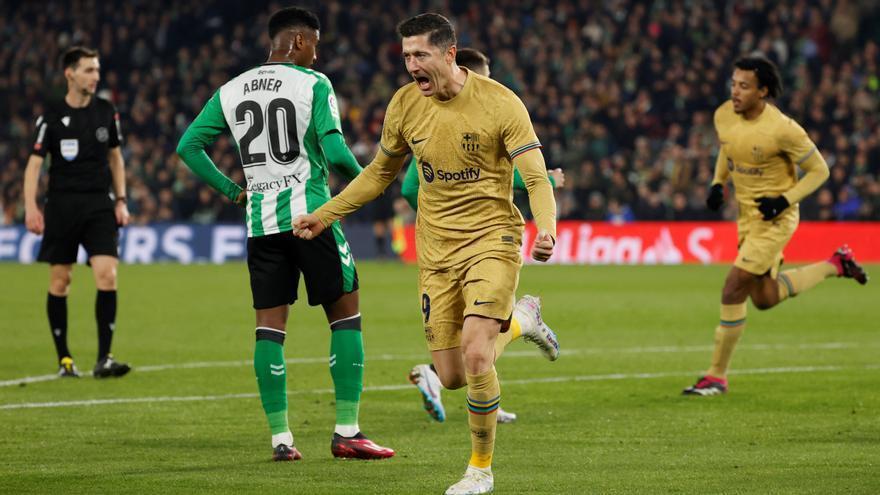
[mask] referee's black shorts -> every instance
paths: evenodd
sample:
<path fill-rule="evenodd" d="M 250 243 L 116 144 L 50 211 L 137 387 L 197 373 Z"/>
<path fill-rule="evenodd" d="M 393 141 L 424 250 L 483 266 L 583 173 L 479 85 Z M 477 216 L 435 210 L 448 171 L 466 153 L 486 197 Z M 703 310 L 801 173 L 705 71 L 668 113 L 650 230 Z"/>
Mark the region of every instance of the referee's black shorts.
<path fill-rule="evenodd" d="M 113 200 L 105 193 L 69 193 L 65 194 L 50 194 L 45 203 L 44 215 L 45 229 L 37 260 L 54 264 L 71 264 L 76 262 L 79 245 L 83 245 L 89 258 L 98 255 L 118 257 L 118 249 L 119 233 L 114 210 Z"/>
<path fill-rule="evenodd" d="M 344 295 L 358 290 L 358 283 L 354 260 L 338 221 L 325 230 L 317 237 L 308 241 L 296 237 L 290 231 L 286 232 L 247 238 L 247 258 L 254 309 L 263 309 L 292 304 L 297 300 L 300 272 L 304 276 L 308 301 L 311 306 L 333 303 Z"/>

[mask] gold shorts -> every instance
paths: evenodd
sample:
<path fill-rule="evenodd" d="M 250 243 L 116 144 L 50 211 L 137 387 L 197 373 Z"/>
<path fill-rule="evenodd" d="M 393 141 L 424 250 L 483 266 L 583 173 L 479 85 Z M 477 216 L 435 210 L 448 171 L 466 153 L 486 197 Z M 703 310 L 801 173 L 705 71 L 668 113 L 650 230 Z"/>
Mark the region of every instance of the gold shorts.
<path fill-rule="evenodd" d="M 475 315 L 501 320 L 508 320 L 512 314 L 522 257 L 517 253 L 490 252 L 443 271 L 420 267 L 419 286 L 425 336 L 430 351 L 460 347 L 463 322 L 466 316 Z"/>
<path fill-rule="evenodd" d="M 753 274 L 760 276 L 769 273 L 775 278 L 783 258 L 783 250 L 793 235 L 799 223 L 798 211 L 788 211 L 771 221 L 766 221 L 759 219 L 740 219 L 738 226 L 738 253 L 734 266 Z"/>

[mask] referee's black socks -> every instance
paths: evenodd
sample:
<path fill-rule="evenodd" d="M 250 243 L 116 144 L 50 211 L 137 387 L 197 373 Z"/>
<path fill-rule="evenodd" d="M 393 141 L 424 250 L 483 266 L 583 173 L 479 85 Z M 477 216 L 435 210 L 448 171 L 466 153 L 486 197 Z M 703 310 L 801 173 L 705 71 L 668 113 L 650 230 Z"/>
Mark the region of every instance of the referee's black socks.
<path fill-rule="evenodd" d="M 117 290 L 108 291 L 98 290 L 95 305 L 95 314 L 97 323 L 98 335 L 98 355 L 97 360 L 100 361 L 106 357 L 110 352 L 111 345 L 115 323 L 117 307 Z"/>
<path fill-rule="evenodd" d="M 63 358 L 71 356 L 67 344 L 67 296 L 55 296 L 48 292 L 47 301 L 47 312 L 50 328 L 54 342 L 59 361 Z"/>

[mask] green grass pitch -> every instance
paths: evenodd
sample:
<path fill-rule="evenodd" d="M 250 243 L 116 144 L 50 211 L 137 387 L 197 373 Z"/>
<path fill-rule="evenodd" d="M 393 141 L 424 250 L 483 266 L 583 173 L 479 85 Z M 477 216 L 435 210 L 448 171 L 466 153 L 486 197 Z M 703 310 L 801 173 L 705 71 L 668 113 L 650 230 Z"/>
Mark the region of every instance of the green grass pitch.
<path fill-rule="evenodd" d="M 45 317 L 46 266 L 0 265 L 0 493 L 275 493 L 440 494 L 463 473 L 470 452 L 463 391 L 445 392 L 448 421 L 434 424 L 422 410 L 417 391 L 405 380 L 410 367 L 428 359 L 422 334 L 415 268 L 396 263 L 359 263 L 367 363 L 360 424 L 364 432 L 379 443 L 397 449 L 397 457 L 386 461 L 339 461 L 328 450 L 334 419 L 332 385 L 327 366 L 329 332 L 321 310 L 298 303 L 292 309 L 287 343 L 291 426 L 304 461 L 274 464 L 251 365 L 254 326 L 246 266 L 121 266 L 120 303 L 114 354 L 135 367 L 129 376 L 116 380 L 49 380 L 13 385 L 14 380 L 54 373 L 55 358 Z M 746 332 L 734 358 L 730 395 L 696 399 L 678 395 L 708 364 L 725 266 L 605 267 L 529 266 L 523 269 L 519 292 L 542 296 L 545 318 L 558 333 L 564 351 L 557 363 L 546 362 L 528 343 L 514 342 L 498 363 L 504 408 L 519 414 L 518 423 L 499 426 L 494 467 L 497 494 L 534 494 L 880 493 L 880 293 L 877 280 L 864 288 L 849 280 L 832 280 L 766 313 L 750 307 Z M 95 358 L 94 285 L 87 267 L 77 267 L 69 303 L 71 348 L 82 371 L 90 370 Z"/>

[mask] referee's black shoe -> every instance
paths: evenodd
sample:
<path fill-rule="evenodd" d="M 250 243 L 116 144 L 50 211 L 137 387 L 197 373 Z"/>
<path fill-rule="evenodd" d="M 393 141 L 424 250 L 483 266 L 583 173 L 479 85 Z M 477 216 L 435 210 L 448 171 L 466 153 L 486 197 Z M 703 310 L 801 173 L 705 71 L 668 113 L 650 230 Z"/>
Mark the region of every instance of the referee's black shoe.
<path fill-rule="evenodd" d="M 93 373 L 94 378 L 99 379 L 99 378 L 118 377 L 124 376 L 132 369 L 128 364 L 115 361 L 112 356 L 108 354 L 106 357 L 97 362 L 94 368 Z"/>
<path fill-rule="evenodd" d="M 80 374 L 71 357 L 68 356 L 61 359 L 59 365 L 58 376 L 62 378 L 79 378 Z"/>

